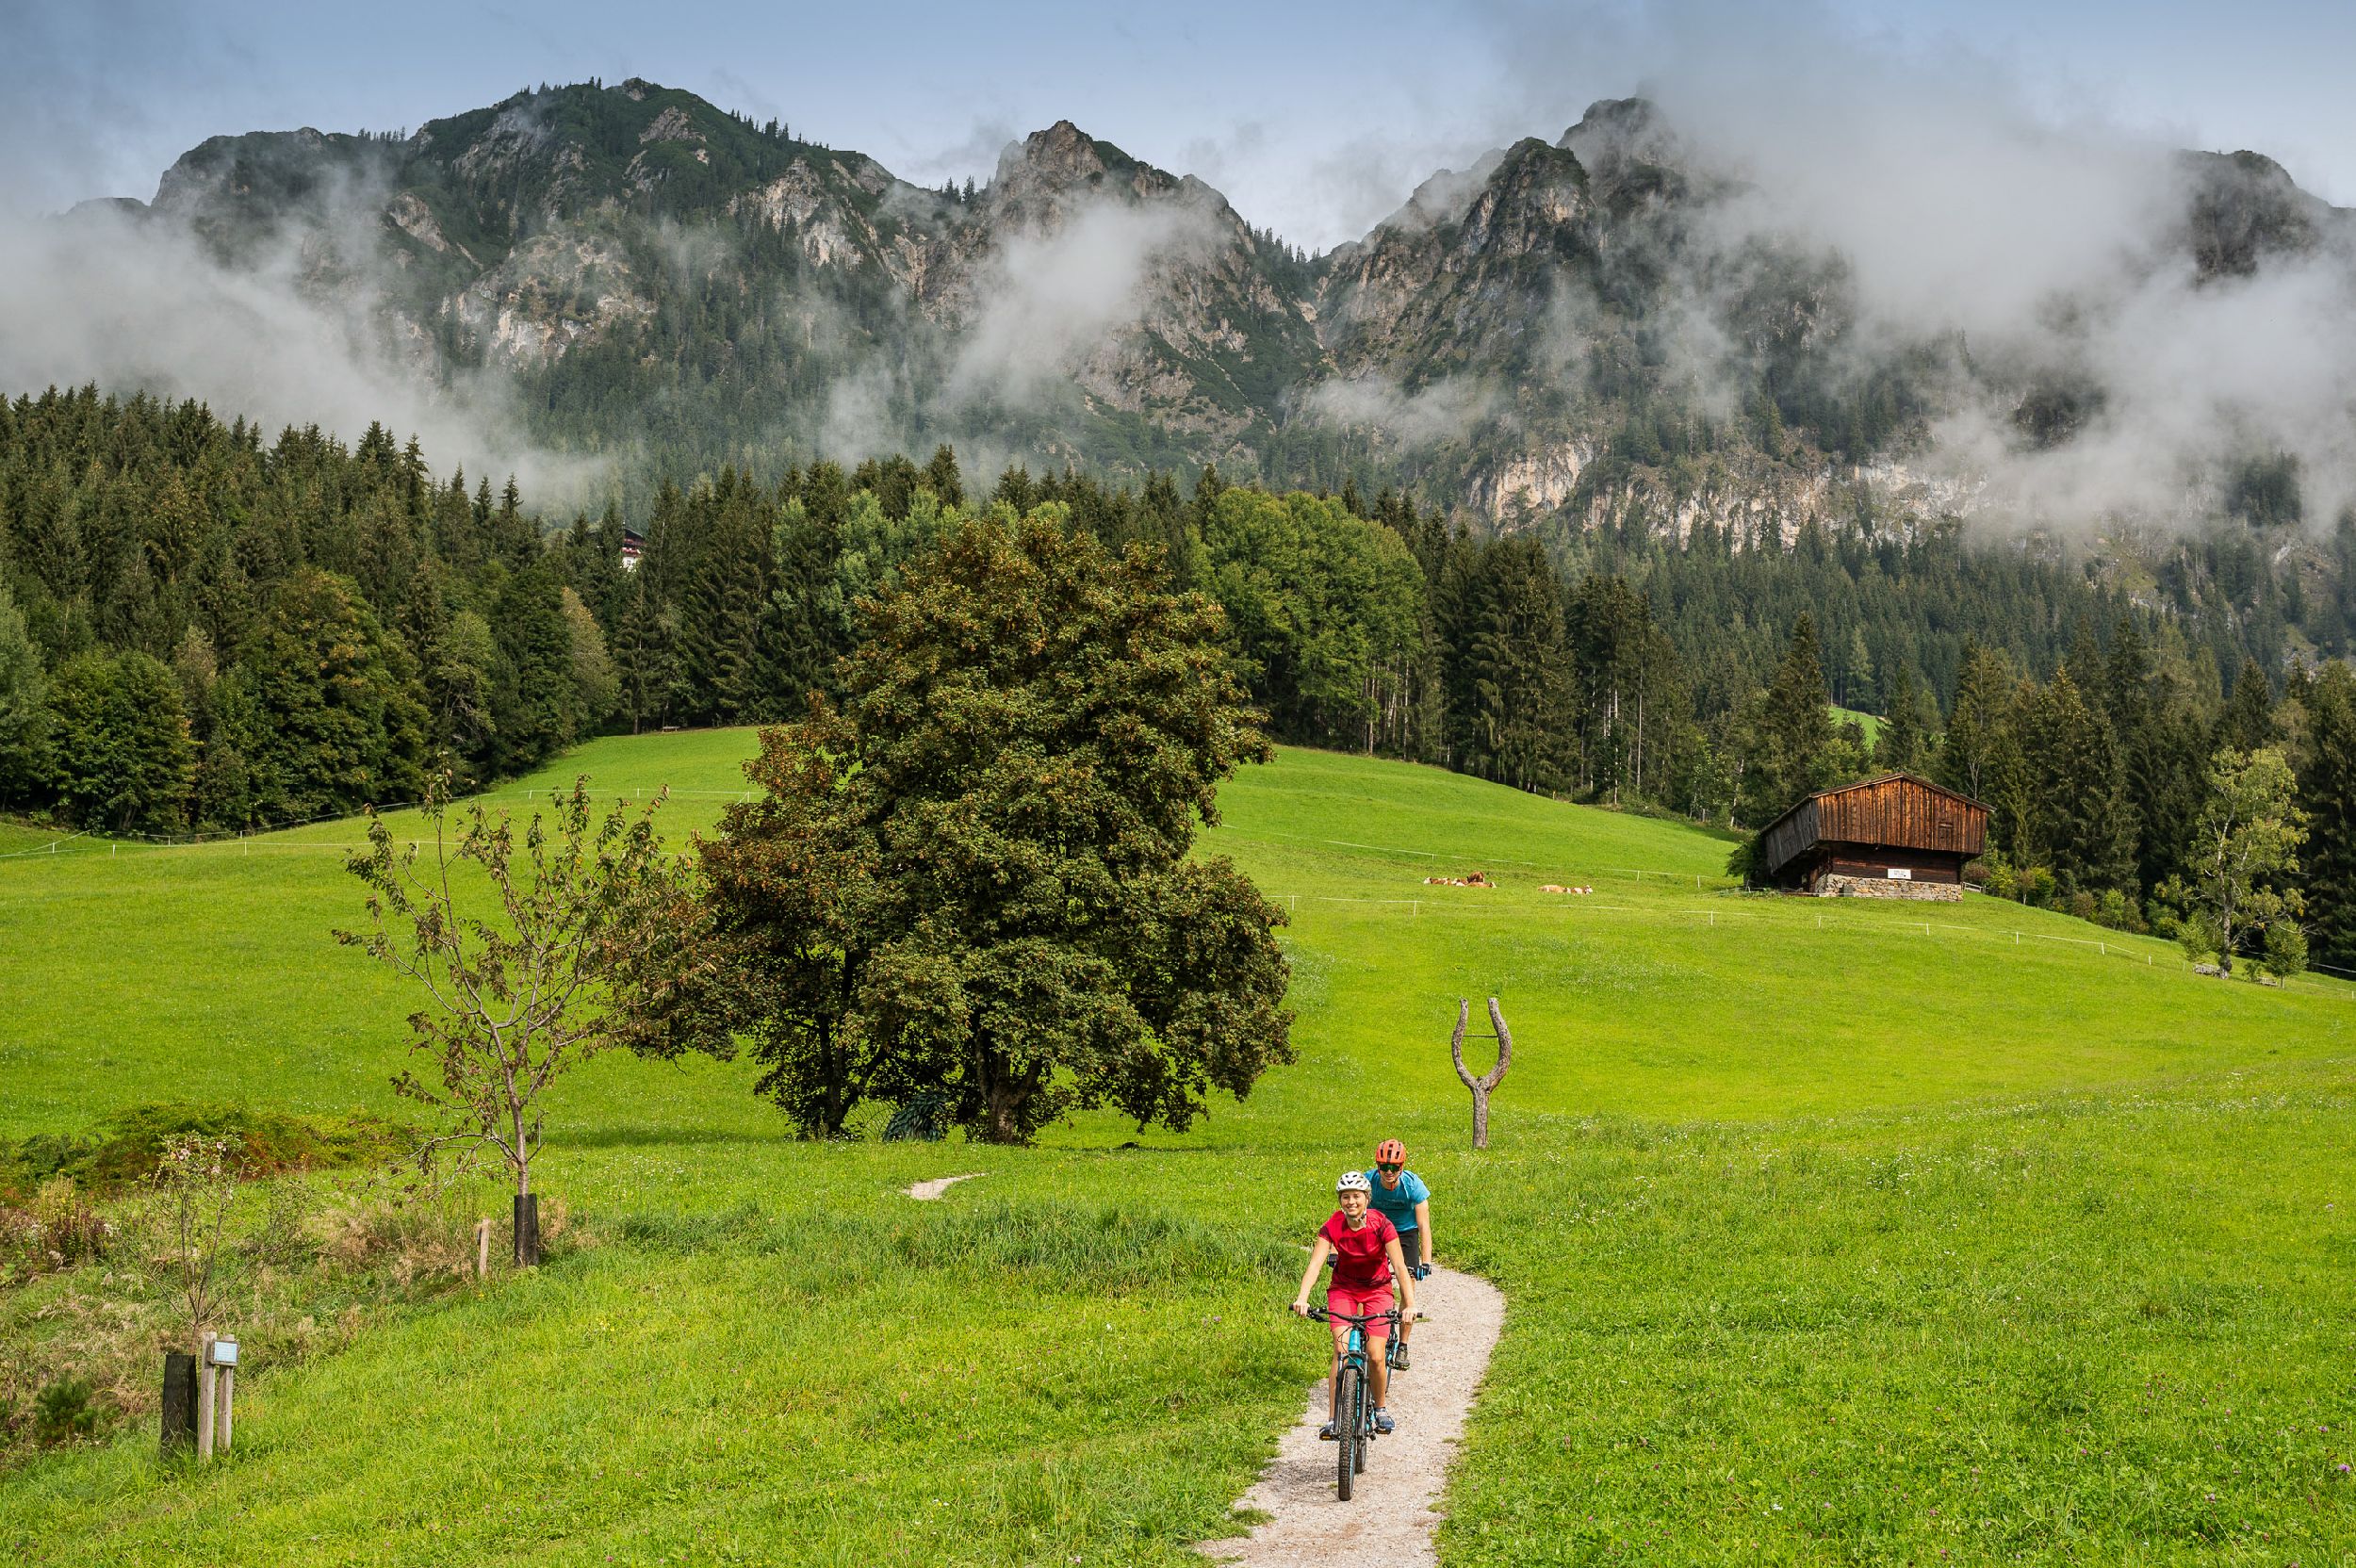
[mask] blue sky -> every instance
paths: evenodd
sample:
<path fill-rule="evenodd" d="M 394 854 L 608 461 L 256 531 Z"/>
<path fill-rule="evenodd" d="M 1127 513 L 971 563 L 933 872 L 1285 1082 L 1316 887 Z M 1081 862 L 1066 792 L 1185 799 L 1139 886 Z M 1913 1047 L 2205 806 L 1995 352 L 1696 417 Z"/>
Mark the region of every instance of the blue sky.
<path fill-rule="evenodd" d="M 1060 3 L 711 6 L 666 10 L 637 0 L 347 7 L 256 0 L 199 8 L 148 0 L 0 0 L 0 95 L 13 116 L 6 205 L 48 210 L 94 195 L 148 195 L 172 157 L 208 135 L 254 128 L 395 128 L 491 102 L 532 83 L 645 75 L 873 155 L 911 180 L 986 177 L 1005 141 L 1063 117 L 1168 169 L 1197 173 L 1224 190 L 1247 218 L 1318 249 L 1361 233 L 1430 172 L 1522 135 L 1557 136 L 1587 102 L 1672 81 L 1699 56 L 1743 61 L 1771 83 L 1780 56 L 1838 54 L 1846 72 L 1947 75 L 2019 113 L 2202 147 L 2267 151 L 2319 195 L 2356 205 L 2356 101 L 2344 77 L 2356 54 L 2356 5 L 2275 0 L 2223 5 L 1925 0 L 1897 5 L 1708 3 L 1543 5 L 1521 0 L 1276 5 L 1208 0 L 1124 15 L 1124 8 Z"/>

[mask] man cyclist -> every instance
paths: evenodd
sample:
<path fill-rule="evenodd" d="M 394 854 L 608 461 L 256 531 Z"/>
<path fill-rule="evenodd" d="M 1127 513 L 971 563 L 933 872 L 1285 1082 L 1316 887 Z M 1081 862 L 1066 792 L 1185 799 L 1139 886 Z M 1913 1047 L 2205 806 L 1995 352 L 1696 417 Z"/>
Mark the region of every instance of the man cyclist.
<path fill-rule="evenodd" d="M 1372 1350 L 1368 1360 L 1375 1431 L 1389 1435 L 1396 1428 L 1386 1407 L 1387 1371 L 1383 1353 L 1390 1325 L 1382 1315 L 1393 1308 L 1393 1282 L 1398 1284 L 1404 1317 L 1413 1316 L 1415 1293 L 1397 1233 L 1390 1222 L 1369 1209 L 1372 1184 L 1362 1171 L 1345 1172 L 1336 1183 L 1338 1209 L 1317 1232 L 1291 1311 L 1305 1317 L 1309 1312 L 1309 1292 L 1330 1257 L 1334 1266 L 1325 1303 L 1329 1315 L 1376 1315 L 1360 1325 Z M 1330 1377 L 1335 1386 L 1351 1325 L 1336 1315 L 1332 1318 L 1333 1350 Z M 1337 1403 L 1319 1436 L 1333 1441 L 1341 1415 Z"/>
<path fill-rule="evenodd" d="M 1398 1231 L 1408 1273 L 1417 1282 L 1428 1276 L 1434 1259 L 1429 1210 L 1430 1188 L 1414 1172 L 1404 1169 L 1404 1145 L 1397 1138 L 1385 1138 L 1377 1149 L 1374 1168 L 1366 1172 L 1370 1187 L 1370 1205 Z M 1396 1354 L 1396 1369 L 1408 1370 L 1412 1314 L 1402 1317 Z"/>

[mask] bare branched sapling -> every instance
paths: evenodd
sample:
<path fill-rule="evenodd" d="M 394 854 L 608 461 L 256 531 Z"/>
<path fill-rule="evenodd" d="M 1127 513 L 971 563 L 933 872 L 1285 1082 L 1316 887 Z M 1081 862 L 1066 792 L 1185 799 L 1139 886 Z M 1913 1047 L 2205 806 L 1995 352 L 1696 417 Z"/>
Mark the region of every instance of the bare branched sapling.
<path fill-rule="evenodd" d="M 620 801 L 596 822 L 584 777 L 544 816 L 535 811 L 518 838 L 507 816 L 469 803 L 452 825 L 446 777 L 423 807 L 431 838 L 398 845 L 384 823 L 370 812 L 368 850 L 349 866 L 368 886 L 368 930 L 335 932 L 421 987 L 427 1004 L 410 1016 L 413 1051 L 434 1059 L 428 1074 L 403 1070 L 394 1081 L 397 1092 L 445 1112 L 446 1128 L 420 1146 L 420 1168 L 458 1174 L 479 1158 L 496 1158 L 512 1177 L 516 1197 L 515 1259 L 525 1266 L 538 1261 L 531 1166 L 542 1144 L 542 1097 L 558 1076 L 614 1045 L 661 1052 L 660 1024 L 680 991 L 689 936 L 696 917 L 688 864 L 663 851 L 652 825 L 662 794 L 636 812 Z"/>
<path fill-rule="evenodd" d="M 167 1231 L 173 1247 L 173 1262 L 188 1320 L 188 1344 L 197 1348 L 216 1307 L 216 1266 L 230 1210 L 235 1206 L 243 1174 L 243 1146 L 239 1139 L 184 1135 L 168 1141 L 154 1176 Z"/>

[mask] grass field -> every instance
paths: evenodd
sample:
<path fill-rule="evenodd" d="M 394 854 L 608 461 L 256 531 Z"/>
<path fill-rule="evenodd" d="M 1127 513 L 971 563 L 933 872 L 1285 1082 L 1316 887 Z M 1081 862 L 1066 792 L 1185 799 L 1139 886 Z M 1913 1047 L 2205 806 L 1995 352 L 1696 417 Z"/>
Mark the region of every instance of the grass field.
<path fill-rule="evenodd" d="M 1508 1330 L 1466 1444 L 1441 1544 L 1446 1561 L 2356 1561 L 2348 1472 L 2356 1248 L 2345 1175 L 2356 999 L 2325 982 L 2281 991 L 2189 976 L 2173 949 L 1993 901 L 1923 906 L 1751 898 L 1725 885 L 1726 843 L 1673 824 L 1562 806 L 1423 768 L 1291 750 L 1232 783 L 1208 842 L 1288 904 L 1301 1060 L 1183 1138 L 1086 1119 L 1030 1150 L 792 1143 L 735 1065 L 600 1062 L 560 1087 L 545 1177 L 586 1238 L 542 1271 L 392 1312 L 337 1354 L 252 1380 L 236 1460 L 203 1476 L 158 1468 L 147 1431 L 47 1456 L 0 1479 L 0 1548 L 23 1561 L 1184 1561 L 1183 1543 L 1215 1532 L 1319 1365 L 1315 1336 L 1275 1313 L 1335 1169 L 1396 1130 L 1434 1188 L 1439 1251 L 1507 1290 Z M 84 1130 L 120 1107 L 172 1098 L 388 1111 L 408 999 L 325 932 L 357 914 L 358 885 L 339 870 L 355 827 L 330 823 L 233 845 L 135 850 L 88 842 L 0 864 L 1 1134 Z M 589 772 L 601 792 L 674 788 L 673 831 L 706 828 L 739 790 L 744 731 L 598 742 L 510 797 Z M 1458 997 L 1495 993 L 1517 1037 L 1489 1153 L 1473 1156 L 1445 1041 Z M 986 1169 L 935 1206 L 898 1197 L 907 1180 Z M 1498 891 L 1425 886 L 1477 868 Z"/>
<path fill-rule="evenodd" d="M 1859 725 L 1869 746 L 1876 742 L 1884 721 L 1881 717 L 1862 710 L 1846 708 L 1836 704 L 1830 710 L 1832 720 L 1836 726 L 1854 719 Z"/>

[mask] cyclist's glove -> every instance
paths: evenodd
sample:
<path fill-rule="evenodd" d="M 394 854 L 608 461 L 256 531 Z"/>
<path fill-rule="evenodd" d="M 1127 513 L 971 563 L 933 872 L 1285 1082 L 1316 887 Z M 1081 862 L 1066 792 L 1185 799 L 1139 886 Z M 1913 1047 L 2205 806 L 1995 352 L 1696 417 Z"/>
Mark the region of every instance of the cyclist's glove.
<path fill-rule="evenodd" d="M 1432 1265 L 1419 1263 L 1411 1266 L 1410 1271 L 1413 1278 L 1419 1282 L 1428 1278 L 1432 1270 Z"/>

